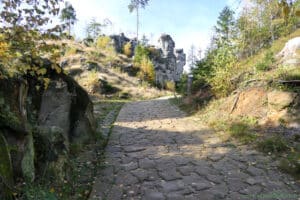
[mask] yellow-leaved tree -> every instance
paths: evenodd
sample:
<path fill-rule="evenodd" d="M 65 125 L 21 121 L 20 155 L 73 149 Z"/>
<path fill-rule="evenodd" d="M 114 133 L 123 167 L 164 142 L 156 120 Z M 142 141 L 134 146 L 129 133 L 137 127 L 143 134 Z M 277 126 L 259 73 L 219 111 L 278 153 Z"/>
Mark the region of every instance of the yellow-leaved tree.
<path fill-rule="evenodd" d="M 53 70 L 58 69 L 57 65 L 55 64 L 61 54 L 58 50 L 59 47 L 46 41 L 57 39 L 60 32 L 61 32 L 63 25 L 51 25 L 51 18 L 59 14 L 59 4 L 63 0 L 42 0 L 38 1 L 34 0 L 2 0 L 1 3 L 0 20 L 2 27 L 0 30 L 1 33 L 0 38 L 0 70 L 2 77 L 13 76 L 17 75 L 20 76 L 30 76 L 35 77 L 42 81 L 46 77 L 43 77 L 47 71 L 38 61 L 46 57 L 52 61 L 53 61 Z"/>

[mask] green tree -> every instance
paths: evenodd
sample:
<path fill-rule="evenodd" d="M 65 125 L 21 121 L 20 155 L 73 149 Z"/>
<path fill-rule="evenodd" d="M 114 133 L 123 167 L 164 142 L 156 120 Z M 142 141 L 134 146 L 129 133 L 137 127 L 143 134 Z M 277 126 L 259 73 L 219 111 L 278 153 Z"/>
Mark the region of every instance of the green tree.
<path fill-rule="evenodd" d="M 87 36 L 92 38 L 95 39 L 100 35 L 102 29 L 105 25 L 98 22 L 97 22 L 95 18 L 92 18 L 90 22 L 88 23 L 86 28 Z"/>
<path fill-rule="evenodd" d="M 72 34 L 71 33 L 71 26 L 74 25 L 77 20 L 76 16 L 76 12 L 74 8 L 70 2 L 65 2 L 65 6 L 62 10 L 61 13 L 60 18 L 62 22 L 66 22 L 66 23 L 68 30 L 68 35 Z"/>
<path fill-rule="evenodd" d="M 139 44 L 135 49 L 134 59 L 133 61 L 135 69 L 136 67 L 139 71 L 138 76 L 143 80 L 148 81 L 148 82 L 153 84 L 155 81 L 155 73 L 154 66 L 150 58 L 151 51 L 150 50 L 150 49 L 144 46 Z"/>
<path fill-rule="evenodd" d="M 224 7 L 219 16 L 217 21 L 217 25 L 213 28 L 215 28 L 217 44 L 227 42 L 228 44 L 233 36 L 235 21 L 234 16 L 234 11 L 232 10 L 227 6 L 225 7 Z"/>
<path fill-rule="evenodd" d="M 197 56 L 197 50 L 195 46 L 196 45 L 191 45 L 191 46 L 188 53 L 188 61 L 190 69 L 193 69 L 196 65 L 196 64 L 199 59 Z"/>
<path fill-rule="evenodd" d="M 148 4 L 149 0 L 131 0 L 131 2 L 128 6 L 130 12 L 136 11 L 136 33 L 137 43 L 139 40 L 139 17 L 140 13 L 139 12 L 140 8 L 146 8 L 144 7 Z"/>
<path fill-rule="evenodd" d="M 0 15 L 1 31 L 0 38 L 0 42 L 2 53 L 0 49 L 0 65 L 2 76 L 5 74 L 12 75 L 20 74 L 21 75 L 28 74 L 32 76 L 42 76 L 46 71 L 39 66 L 33 66 L 32 64 L 33 60 L 49 55 L 49 58 L 55 62 L 59 56 L 58 46 L 51 44 L 47 44 L 44 40 L 57 38 L 55 35 L 61 31 L 61 26 L 57 25 L 51 25 L 51 19 L 59 14 L 59 3 L 63 0 L 42 0 L 38 1 L 34 0 L 2 0 L 2 7 Z M 55 68 L 58 66 L 54 65 L 52 66 Z"/>

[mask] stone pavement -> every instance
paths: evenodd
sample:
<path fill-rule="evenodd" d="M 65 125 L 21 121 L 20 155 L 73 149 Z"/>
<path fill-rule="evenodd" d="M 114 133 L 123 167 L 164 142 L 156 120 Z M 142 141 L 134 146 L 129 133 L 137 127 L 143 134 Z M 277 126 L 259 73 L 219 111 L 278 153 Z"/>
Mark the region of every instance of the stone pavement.
<path fill-rule="evenodd" d="M 142 199 L 157 200 L 164 199 L 177 200 L 188 199 L 203 200 L 226 199 L 230 200 L 247 199 L 281 199 L 285 200 L 290 199 L 300 200 L 300 185 L 287 175 L 280 172 L 270 158 L 244 146 L 237 146 L 224 142 L 214 133 L 204 126 L 196 123 L 193 119 L 186 116 L 166 99 L 154 100 L 128 103 L 121 110 L 114 127 L 106 151 L 105 168 L 99 172 L 89 199 L 111 200 L 130 199 Z"/>

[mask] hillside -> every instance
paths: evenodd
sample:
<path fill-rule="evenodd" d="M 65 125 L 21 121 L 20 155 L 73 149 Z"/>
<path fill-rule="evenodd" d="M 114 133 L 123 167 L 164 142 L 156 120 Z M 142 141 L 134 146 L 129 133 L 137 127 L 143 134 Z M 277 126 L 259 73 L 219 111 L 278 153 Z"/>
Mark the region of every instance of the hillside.
<path fill-rule="evenodd" d="M 263 49 L 253 56 L 238 62 L 235 68 L 228 72 L 228 76 L 226 80 L 230 80 L 234 89 L 225 97 L 207 99 L 207 95 L 202 95 L 212 91 L 205 87 L 195 92 L 193 96 L 187 97 L 181 101 L 175 102 L 182 108 L 191 113 L 200 121 L 205 123 L 219 133 L 219 137 L 225 142 L 234 140 L 240 145 L 249 145 L 272 156 L 276 160 L 278 167 L 284 171 L 292 174 L 299 178 L 300 167 L 299 163 L 300 155 L 300 143 L 299 139 L 300 123 L 300 99 L 299 95 L 300 87 L 299 83 L 300 75 L 299 60 L 300 56 L 298 43 L 293 43 L 294 48 L 291 47 L 291 41 L 300 36 L 300 29 L 299 29 L 285 37 L 280 38 L 273 43 L 271 47 Z M 266 58 L 267 53 L 272 51 L 272 58 Z M 199 110 L 195 111 L 198 105 Z"/>
<path fill-rule="evenodd" d="M 113 49 L 109 48 L 100 48 L 93 44 L 86 45 L 79 42 L 68 40 L 70 41 L 62 41 L 65 47 L 62 51 L 66 54 L 62 57 L 60 62 L 67 74 L 71 75 L 83 88 L 85 88 L 94 100 L 105 99 L 127 99 L 136 100 L 149 99 L 162 96 L 169 95 L 170 93 L 164 90 L 160 90 L 141 80 L 136 75 L 136 69 L 133 68 L 133 62 L 132 58 L 126 56 L 126 55 L 118 53 Z"/>

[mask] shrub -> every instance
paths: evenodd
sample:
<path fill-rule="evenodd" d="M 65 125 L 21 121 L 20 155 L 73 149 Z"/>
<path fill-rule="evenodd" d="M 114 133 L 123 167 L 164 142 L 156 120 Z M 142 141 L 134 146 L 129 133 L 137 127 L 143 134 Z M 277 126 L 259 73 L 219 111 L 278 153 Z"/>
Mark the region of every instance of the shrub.
<path fill-rule="evenodd" d="M 275 61 L 274 54 L 272 51 L 267 51 L 264 56 L 263 60 L 260 62 L 255 65 L 257 66 L 255 66 L 258 71 L 266 71 L 270 69 L 272 65 Z"/>
<path fill-rule="evenodd" d="M 173 92 L 175 91 L 175 82 L 173 81 L 166 81 L 165 84 L 165 89 L 166 89 Z"/>
<path fill-rule="evenodd" d="M 128 42 L 124 45 L 123 49 L 123 53 L 128 57 L 131 57 L 132 55 L 132 46 L 130 42 Z"/>
<path fill-rule="evenodd" d="M 74 47 L 68 47 L 65 52 L 65 55 L 68 56 L 75 55 L 77 53 L 77 49 Z"/>
<path fill-rule="evenodd" d="M 231 64 L 219 68 L 215 68 L 214 72 L 214 76 L 208 79 L 208 81 L 212 87 L 212 89 L 214 93 L 217 97 L 224 97 L 228 95 L 234 90 L 236 86 L 232 81 L 231 78 L 232 80 L 233 75 L 237 73 L 237 68 L 235 65 L 235 63 L 231 63 Z"/>
<path fill-rule="evenodd" d="M 296 176 L 300 177 L 300 153 L 298 152 L 291 152 L 293 153 L 289 153 L 286 158 L 281 159 L 279 164 L 279 168 L 288 173 L 298 175 Z"/>
<path fill-rule="evenodd" d="M 143 80 L 147 81 L 151 83 L 154 83 L 155 79 L 155 72 L 153 64 L 149 58 L 145 56 L 143 56 L 141 61 L 139 69 L 140 69 L 139 73 L 138 74 L 139 78 L 141 78 Z"/>
<path fill-rule="evenodd" d="M 106 50 L 110 48 L 111 48 L 112 41 L 110 37 L 106 36 L 102 36 L 98 37 L 98 38 L 96 42 L 96 46 L 101 49 Z"/>
<path fill-rule="evenodd" d="M 283 137 L 279 136 L 273 136 L 271 137 L 259 142 L 257 145 L 260 150 L 266 153 L 278 153 L 283 152 L 287 150 L 288 150 L 288 146 L 287 142 Z"/>
<path fill-rule="evenodd" d="M 141 45 L 138 45 L 135 49 L 134 59 L 133 61 L 135 66 L 137 66 L 141 64 L 143 57 L 149 58 L 149 54 L 150 54 L 149 50 L 145 47 Z"/>
<path fill-rule="evenodd" d="M 187 82 L 188 76 L 185 72 L 181 77 L 179 83 L 177 84 L 176 91 L 181 94 L 183 95 L 187 95 Z"/>
<path fill-rule="evenodd" d="M 241 141 L 241 142 L 246 144 L 249 143 L 253 142 L 257 137 L 255 136 L 257 135 L 252 132 L 251 133 L 249 126 L 247 124 L 238 122 L 240 123 L 234 123 L 229 127 L 229 131 L 230 135 L 236 138 Z"/>

